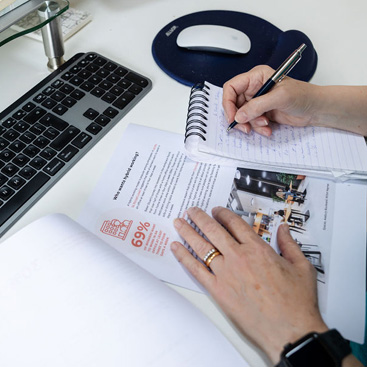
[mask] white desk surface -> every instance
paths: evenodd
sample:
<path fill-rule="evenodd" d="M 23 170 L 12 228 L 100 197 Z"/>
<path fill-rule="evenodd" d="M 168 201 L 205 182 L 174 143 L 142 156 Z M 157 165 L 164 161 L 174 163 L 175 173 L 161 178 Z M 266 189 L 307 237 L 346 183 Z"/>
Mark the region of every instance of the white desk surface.
<path fill-rule="evenodd" d="M 66 59 L 81 51 L 96 51 L 149 77 L 153 83 L 152 91 L 95 147 L 18 222 L 6 235 L 10 235 L 38 217 L 55 212 L 63 212 L 75 219 L 109 159 L 128 123 L 136 123 L 181 133 L 184 131 L 189 89 L 170 78 L 156 65 L 151 54 L 151 45 L 154 37 L 162 27 L 177 18 L 192 12 L 215 9 L 240 11 L 258 16 L 267 20 L 283 30 L 297 29 L 309 36 L 318 54 L 318 64 L 316 72 L 311 82 L 322 85 L 331 84 L 367 85 L 367 49 L 366 45 L 367 27 L 367 2 L 363 0 L 348 1 L 322 0 L 311 0 L 304 2 L 285 0 L 278 1 L 266 0 L 133 0 L 70 0 L 71 6 L 78 9 L 91 11 L 93 18 L 92 22 L 65 43 Z M 42 43 L 22 36 L 0 48 L 0 110 L 4 109 L 48 74 Z M 251 366 L 261 367 L 269 365 L 263 355 L 237 333 L 220 312 L 206 296 L 174 287 L 206 314 L 233 343 Z"/>

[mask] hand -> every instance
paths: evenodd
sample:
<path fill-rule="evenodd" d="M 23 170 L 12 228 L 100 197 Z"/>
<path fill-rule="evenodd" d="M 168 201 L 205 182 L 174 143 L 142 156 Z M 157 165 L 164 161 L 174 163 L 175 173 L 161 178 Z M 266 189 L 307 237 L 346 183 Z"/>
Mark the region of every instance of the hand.
<path fill-rule="evenodd" d="M 250 133 L 251 129 L 265 136 L 270 136 L 272 132 L 269 121 L 295 126 L 305 126 L 310 125 L 314 118 L 313 108 L 317 105 L 317 99 L 314 91 L 319 89 L 317 86 L 287 77 L 279 83 L 278 83 L 265 95 L 252 99 L 252 97 L 271 76 L 274 72 L 273 68 L 263 65 L 254 68 L 248 72 L 237 76 L 226 82 L 223 87 L 223 106 L 226 117 L 229 123 L 235 120 L 238 122 L 237 128 L 246 133 Z"/>
<path fill-rule="evenodd" d="M 291 236 L 287 225 L 281 225 L 278 231 L 278 243 L 283 256 L 279 256 L 271 247 L 258 236 L 246 222 L 228 209 L 217 207 L 212 210 L 213 219 L 199 208 L 190 208 L 187 213 L 191 219 L 202 231 L 210 241 L 209 243 L 201 236 L 182 218 L 176 219 L 174 223 L 178 232 L 189 244 L 201 259 L 207 252 L 215 246 L 223 255 L 214 258 L 210 265 L 212 273 L 191 255 L 183 245 L 178 242 L 173 242 L 171 248 L 176 257 L 207 290 L 240 331 L 266 352 L 274 364 L 279 361 L 281 352 L 286 344 L 295 341 L 311 331 L 322 332 L 328 329 L 322 319 L 318 308 L 316 280 L 316 271 L 303 254 Z"/>

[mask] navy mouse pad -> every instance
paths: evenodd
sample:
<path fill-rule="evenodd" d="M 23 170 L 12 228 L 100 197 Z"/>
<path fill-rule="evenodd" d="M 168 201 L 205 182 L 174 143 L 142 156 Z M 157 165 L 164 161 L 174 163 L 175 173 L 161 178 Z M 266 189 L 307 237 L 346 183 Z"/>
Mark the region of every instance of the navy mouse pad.
<path fill-rule="evenodd" d="M 191 86 L 198 82 L 208 81 L 216 85 L 221 86 L 228 80 L 236 75 L 247 71 L 259 64 L 267 64 L 276 70 L 288 56 L 304 42 L 307 46 L 298 65 L 288 75 L 294 78 L 305 81 L 309 81 L 315 72 L 317 64 L 317 54 L 309 38 L 303 33 L 297 30 L 283 31 L 261 18 L 245 13 L 230 11 L 215 10 L 213 11 L 204 11 L 186 15 L 175 20 L 164 27 L 156 36 L 152 45 L 153 58 L 162 70 L 180 83 Z M 208 24 L 225 26 L 234 28 L 247 34 L 251 41 L 251 49 L 246 55 L 216 53 L 212 52 L 191 50 L 178 47 L 176 42 L 178 34 L 185 28 L 202 24 Z"/>

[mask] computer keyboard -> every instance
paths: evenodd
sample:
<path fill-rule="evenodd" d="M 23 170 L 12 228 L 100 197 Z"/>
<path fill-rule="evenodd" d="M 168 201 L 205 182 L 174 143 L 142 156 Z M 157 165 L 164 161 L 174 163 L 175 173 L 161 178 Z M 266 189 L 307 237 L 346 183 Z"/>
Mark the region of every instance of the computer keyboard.
<path fill-rule="evenodd" d="M 0 114 L 0 237 L 89 150 L 134 106 L 148 93 L 153 85 L 149 79 L 103 56 L 93 52 L 77 54 L 11 105 Z"/>

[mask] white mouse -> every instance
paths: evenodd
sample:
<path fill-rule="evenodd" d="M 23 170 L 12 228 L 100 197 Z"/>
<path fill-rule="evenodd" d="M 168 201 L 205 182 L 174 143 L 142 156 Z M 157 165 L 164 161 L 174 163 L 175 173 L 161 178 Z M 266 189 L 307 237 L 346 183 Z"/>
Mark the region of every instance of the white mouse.
<path fill-rule="evenodd" d="M 251 42 L 248 36 L 243 32 L 233 28 L 219 25 L 203 25 L 190 26 L 182 30 L 179 34 L 176 42 L 179 47 L 195 50 L 197 50 L 235 54 L 246 54 L 251 49 Z"/>

